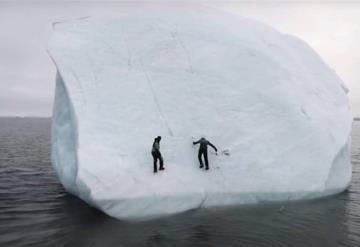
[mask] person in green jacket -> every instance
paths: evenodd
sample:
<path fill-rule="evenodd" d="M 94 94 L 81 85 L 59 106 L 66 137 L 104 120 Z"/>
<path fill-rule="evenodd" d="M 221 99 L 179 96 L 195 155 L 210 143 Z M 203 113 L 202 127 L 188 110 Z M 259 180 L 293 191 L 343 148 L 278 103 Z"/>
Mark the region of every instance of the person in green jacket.
<path fill-rule="evenodd" d="M 159 170 L 165 170 L 162 156 L 160 152 L 160 146 L 161 136 L 159 136 L 154 139 L 154 140 L 151 153 L 152 153 L 153 158 L 154 172 L 155 174 L 157 171 L 157 160 L 161 161 L 160 162 L 160 166 Z"/>

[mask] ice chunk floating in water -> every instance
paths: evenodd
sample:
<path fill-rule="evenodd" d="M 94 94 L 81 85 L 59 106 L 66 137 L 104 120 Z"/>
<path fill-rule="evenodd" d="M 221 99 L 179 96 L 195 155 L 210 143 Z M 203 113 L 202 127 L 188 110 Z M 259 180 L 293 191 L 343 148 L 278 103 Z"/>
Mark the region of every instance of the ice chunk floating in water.
<path fill-rule="evenodd" d="M 141 220 L 181 212 L 195 208 L 319 197 L 343 191 L 349 184 L 351 177 L 350 146 L 351 115 L 345 89 L 340 79 L 311 48 L 295 37 L 283 34 L 263 24 L 210 10 L 182 10 L 125 14 L 118 17 L 85 18 L 56 24 L 49 48 L 50 54 L 58 70 L 53 118 L 52 143 L 53 165 L 62 183 L 67 190 L 111 216 L 126 220 Z M 203 135 L 220 149 L 218 157 L 209 151 L 210 171 L 198 169 L 197 147 L 193 147 L 192 142 Z M 166 170 L 157 174 L 152 173 L 151 145 L 154 137 L 162 135 L 161 149 L 164 157 Z M 229 149 L 230 155 L 220 153 Z"/>

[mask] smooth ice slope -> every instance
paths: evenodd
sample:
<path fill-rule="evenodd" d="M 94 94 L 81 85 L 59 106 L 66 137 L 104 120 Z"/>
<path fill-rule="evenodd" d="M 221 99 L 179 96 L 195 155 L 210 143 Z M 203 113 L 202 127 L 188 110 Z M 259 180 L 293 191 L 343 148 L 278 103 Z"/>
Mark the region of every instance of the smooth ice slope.
<path fill-rule="evenodd" d="M 155 11 L 136 12 L 130 11 L 115 18 L 86 18 L 55 24 L 49 51 L 58 69 L 52 133 L 53 165 L 62 183 L 67 190 L 108 214 L 120 219 L 133 220 L 152 218 L 196 208 L 280 200 L 291 200 L 321 196 L 343 191 L 348 185 L 351 178 L 350 145 L 351 116 L 345 89 L 340 79 L 305 43 L 294 37 L 286 35 L 260 23 L 205 9 Z M 192 141 L 204 135 L 221 150 L 230 149 L 231 156 L 222 155 L 216 156 L 210 151 L 210 172 L 198 169 L 197 148 L 192 146 Z M 161 148 L 167 171 L 153 175 L 152 170 L 151 144 L 157 135 L 163 136 Z"/>

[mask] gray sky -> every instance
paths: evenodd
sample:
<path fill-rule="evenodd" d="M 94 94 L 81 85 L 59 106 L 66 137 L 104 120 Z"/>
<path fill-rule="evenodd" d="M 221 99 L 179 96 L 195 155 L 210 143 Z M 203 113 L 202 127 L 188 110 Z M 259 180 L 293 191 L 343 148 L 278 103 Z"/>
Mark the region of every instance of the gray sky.
<path fill-rule="evenodd" d="M 114 14 L 124 9 L 124 3 L 111 2 L 63 1 L 8 1 L 0 0 L 0 116 L 50 116 L 52 111 L 52 104 L 54 92 L 54 79 L 56 70 L 46 52 L 47 43 L 52 31 L 52 22 L 65 19 L 75 18 L 80 16 Z M 300 2 L 294 0 L 287 2 L 265 0 L 236 2 L 227 2 L 213 1 L 208 4 L 230 12 L 262 21 L 274 27 L 283 32 L 293 34 L 301 38 L 311 45 L 338 74 L 350 90 L 349 96 L 354 116 L 360 116 L 360 2 L 348 2 L 338 1 L 338 3 L 322 1 L 313 2 L 309 0 Z"/>

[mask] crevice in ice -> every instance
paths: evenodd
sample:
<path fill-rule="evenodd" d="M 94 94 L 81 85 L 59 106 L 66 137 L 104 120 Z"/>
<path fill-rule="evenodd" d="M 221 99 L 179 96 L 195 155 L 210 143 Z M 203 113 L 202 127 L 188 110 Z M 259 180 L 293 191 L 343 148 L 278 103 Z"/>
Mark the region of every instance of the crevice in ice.
<path fill-rule="evenodd" d="M 303 106 L 301 106 L 301 111 L 304 116 L 308 119 L 311 119 L 309 115 L 307 113 Z"/>
<path fill-rule="evenodd" d="M 177 41 L 182 48 L 185 52 L 186 58 L 187 56 L 187 61 L 189 68 L 190 73 L 194 73 L 192 62 L 192 60 L 190 56 L 190 52 L 189 51 L 182 40 L 179 36 L 178 31 L 178 25 L 175 25 L 175 31 L 173 32 L 169 32 L 171 33 L 171 37 L 176 41 Z"/>
<path fill-rule="evenodd" d="M 70 21 L 81 20 L 87 19 L 91 17 L 92 16 L 82 16 L 84 17 L 74 18 L 73 18 L 69 20 L 65 20 L 53 22 L 52 25 L 53 30 L 55 29 L 56 25 L 68 22 Z"/>
<path fill-rule="evenodd" d="M 166 126 L 168 130 L 168 132 L 170 136 L 174 136 L 173 132 L 170 127 L 166 118 L 165 118 L 161 108 L 160 104 L 153 87 L 152 84 L 152 82 L 149 76 L 147 71 L 144 66 L 142 60 L 140 60 L 140 65 L 143 72 L 150 88 L 151 93 L 153 97 L 155 103 L 157 107 L 160 117 Z"/>
<path fill-rule="evenodd" d="M 207 193 L 203 193 L 203 198 L 198 207 L 198 208 L 202 208 L 204 204 L 208 198 L 208 197 Z"/>
<path fill-rule="evenodd" d="M 123 43 L 124 41 L 127 52 L 127 63 L 129 68 L 133 67 L 132 66 L 132 55 L 130 49 L 129 43 L 126 35 L 124 31 L 122 26 L 120 26 L 120 28 L 122 35 Z"/>

